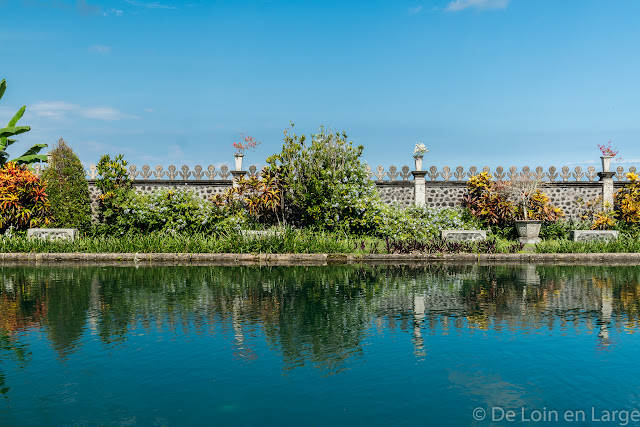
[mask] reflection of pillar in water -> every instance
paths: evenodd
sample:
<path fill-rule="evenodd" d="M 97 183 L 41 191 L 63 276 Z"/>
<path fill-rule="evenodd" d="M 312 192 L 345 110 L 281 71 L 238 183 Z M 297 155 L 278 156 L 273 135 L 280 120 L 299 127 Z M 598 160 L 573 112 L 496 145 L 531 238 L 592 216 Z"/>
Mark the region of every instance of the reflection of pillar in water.
<path fill-rule="evenodd" d="M 413 308 L 414 313 L 413 316 L 413 333 L 414 337 L 413 341 L 415 350 L 414 349 L 414 354 L 418 356 L 423 356 L 427 353 L 424 349 L 424 342 L 421 331 L 422 324 L 425 317 L 425 295 L 414 295 Z"/>
<path fill-rule="evenodd" d="M 524 315 L 526 314 L 527 310 L 527 303 L 526 299 L 527 289 L 527 285 L 524 285 L 522 290 L 521 307 L 521 314 Z"/>
<path fill-rule="evenodd" d="M 598 335 L 601 341 L 601 344 L 605 345 L 609 345 L 609 334 L 608 327 L 611 321 L 613 306 L 612 308 L 613 302 L 612 289 L 610 285 L 608 284 L 602 286 L 601 291 L 601 321 L 600 332 Z"/>
<path fill-rule="evenodd" d="M 536 264 L 528 264 L 520 270 L 520 278 L 525 284 L 530 285 L 536 285 L 540 284 L 540 277 L 536 270 Z"/>
<path fill-rule="evenodd" d="M 97 274 L 94 274 L 91 282 L 90 289 L 90 303 L 88 313 L 88 318 L 87 322 L 92 335 L 96 335 L 98 331 L 97 327 L 100 310 L 100 288 L 101 286 Z"/>
<path fill-rule="evenodd" d="M 242 329 L 241 323 L 239 320 L 239 315 L 242 302 L 239 297 L 235 297 L 233 301 L 232 314 L 232 323 L 234 331 L 234 337 L 239 350 L 242 350 L 245 338 Z"/>
<path fill-rule="evenodd" d="M 245 345 L 245 335 L 242 326 L 241 309 L 245 302 L 239 297 L 235 297 L 233 301 L 232 312 L 232 323 L 234 331 L 234 338 L 236 343 L 237 351 L 234 355 L 241 357 L 246 360 L 253 360 L 257 359 L 257 356 L 249 345 Z"/>

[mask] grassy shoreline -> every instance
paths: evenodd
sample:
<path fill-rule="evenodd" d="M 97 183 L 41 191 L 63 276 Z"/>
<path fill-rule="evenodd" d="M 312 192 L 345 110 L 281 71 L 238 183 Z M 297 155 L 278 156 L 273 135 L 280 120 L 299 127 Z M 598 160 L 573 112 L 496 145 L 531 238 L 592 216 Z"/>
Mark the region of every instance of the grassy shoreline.
<path fill-rule="evenodd" d="M 315 232 L 291 229 L 282 234 L 256 238 L 243 236 L 233 233 L 218 235 L 173 235 L 154 233 L 143 235 L 101 236 L 82 236 L 73 241 L 47 241 L 39 239 L 28 239 L 23 234 L 11 237 L 0 236 L 0 253 L 138 253 L 142 254 L 165 253 L 200 254 L 340 254 L 363 255 L 406 254 L 493 254 L 531 252 L 540 254 L 569 253 L 640 253 L 640 242 L 630 237 L 622 237 L 616 240 L 599 242 L 574 242 L 564 239 L 546 240 L 537 245 L 525 248 L 513 241 L 497 238 L 491 238 L 484 242 L 475 243 L 461 242 L 445 242 L 439 239 L 423 241 L 410 240 L 406 241 L 371 237 L 359 237 L 336 233 Z"/>

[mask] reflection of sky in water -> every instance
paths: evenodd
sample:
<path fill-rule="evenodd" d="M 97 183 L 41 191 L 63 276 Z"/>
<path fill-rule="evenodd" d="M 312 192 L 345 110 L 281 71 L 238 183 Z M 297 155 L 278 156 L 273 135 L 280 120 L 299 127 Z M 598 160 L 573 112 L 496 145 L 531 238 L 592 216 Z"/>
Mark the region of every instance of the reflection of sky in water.
<path fill-rule="evenodd" d="M 422 269 L 398 268 L 250 268 L 70 269 L 46 270 L 4 268 L 0 290 L 0 326 L 3 331 L 0 350 L 0 426 L 48 422 L 174 424 L 196 423 L 207 417 L 221 423 L 299 424 L 303 420 L 310 425 L 397 423 L 399 414 L 408 423 L 452 425 L 472 423 L 471 410 L 476 407 L 586 409 L 592 406 L 616 405 L 613 409 L 630 409 L 640 401 L 636 380 L 640 371 L 636 366 L 640 281 L 639 268 L 433 266 Z"/>

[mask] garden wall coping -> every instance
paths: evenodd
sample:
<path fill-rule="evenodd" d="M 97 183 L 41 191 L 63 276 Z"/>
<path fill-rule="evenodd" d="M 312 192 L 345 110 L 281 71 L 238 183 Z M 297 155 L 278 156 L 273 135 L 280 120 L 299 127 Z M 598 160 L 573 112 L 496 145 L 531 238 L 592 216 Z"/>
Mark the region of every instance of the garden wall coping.
<path fill-rule="evenodd" d="M 543 262 L 596 263 L 604 261 L 609 265 L 613 262 L 640 262 L 640 253 L 550 253 L 480 254 L 472 253 L 444 254 L 440 253 L 432 254 L 244 254 L 222 253 L 64 253 L 0 253 L 0 262 L 25 261 L 65 262 L 84 261 L 96 261 L 122 263 L 168 262 L 181 264 L 189 263 L 236 265 L 273 264 L 292 265 L 316 265 L 361 263 L 366 264 L 390 264 L 442 262 L 480 263 L 487 262 L 506 262 L 510 263 Z"/>

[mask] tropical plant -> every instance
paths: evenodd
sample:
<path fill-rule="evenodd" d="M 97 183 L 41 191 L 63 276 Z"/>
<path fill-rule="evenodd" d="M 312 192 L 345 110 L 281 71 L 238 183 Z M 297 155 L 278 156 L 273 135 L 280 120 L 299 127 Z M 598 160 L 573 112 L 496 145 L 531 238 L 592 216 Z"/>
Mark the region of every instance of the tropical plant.
<path fill-rule="evenodd" d="M 23 155 L 11 160 L 8 160 L 9 155 L 6 151 L 7 147 L 16 142 L 16 140 L 9 138 L 31 130 L 29 126 L 17 126 L 17 122 L 24 114 L 26 107 L 24 104 L 8 123 L 6 127 L 0 129 L 0 167 L 8 161 L 11 161 L 17 164 L 29 164 L 37 162 L 46 162 L 48 156 L 38 154 L 42 148 L 47 147 L 47 144 L 35 144 L 26 152 Z M 7 86 L 4 78 L 0 83 L 0 99 L 2 98 Z"/>
<path fill-rule="evenodd" d="M 47 168 L 43 170 L 42 179 L 47 185 L 47 193 L 49 197 L 53 219 L 52 224 L 59 227 L 77 228 L 81 230 L 87 230 L 91 224 L 91 202 L 89 190 L 85 175 L 84 167 L 77 156 L 61 137 L 57 144 L 49 154 L 50 158 Z"/>
<path fill-rule="evenodd" d="M 551 204 L 548 196 L 539 189 L 538 189 L 530 196 L 526 206 L 526 212 L 522 215 L 532 220 L 540 220 L 546 222 L 554 222 L 565 216 L 562 209 Z M 525 208 L 521 207 L 520 213 Z"/>
<path fill-rule="evenodd" d="M 4 232 L 9 228 L 20 230 L 50 225 L 50 206 L 45 189 L 46 185 L 32 172 L 27 169 L 25 165 L 18 165 L 13 162 L 7 162 L 0 170 L 0 232 Z"/>
<path fill-rule="evenodd" d="M 551 205 L 549 197 L 540 191 L 541 180 L 521 178 L 506 182 L 500 181 L 492 181 L 492 176 L 486 172 L 471 176 L 467 184 L 467 193 L 462 200 L 462 206 L 467 207 L 472 215 L 488 226 L 499 227 L 505 227 L 515 219 L 519 218 L 550 222 L 555 221 L 564 215 L 561 209 Z"/>
<path fill-rule="evenodd" d="M 504 196 L 504 192 L 502 188 L 505 184 L 501 181 L 496 182 L 492 181 L 492 175 L 486 172 L 472 176 L 467 183 L 467 193 L 462 199 L 461 205 L 467 208 L 471 214 L 486 226 L 501 227 L 509 226 L 516 214 L 516 207 Z"/>
<path fill-rule="evenodd" d="M 237 179 L 235 185 L 222 194 L 217 194 L 212 197 L 212 201 L 214 205 L 226 211 L 226 215 L 233 215 L 242 212 L 246 212 L 253 221 L 261 223 L 281 223 L 278 213 L 282 199 L 282 190 L 276 177 L 266 166 L 262 171 L 259 178 L 255 175 L 248 178 L 242 176 Z"/>
<path fill-rule="evenodd" d="M 501 188 L 501 190 L 507 198 L 510 198 L 518 206 L 517 217 L 520 217 L 526 221 L 529 219 L 529 206 L 535 194 L 539 194 L 542 181 L 539 179 L 523 177 L 519 177 L 505 183 Z"/>

